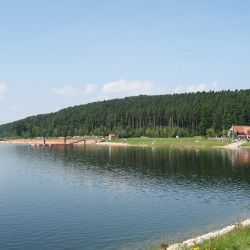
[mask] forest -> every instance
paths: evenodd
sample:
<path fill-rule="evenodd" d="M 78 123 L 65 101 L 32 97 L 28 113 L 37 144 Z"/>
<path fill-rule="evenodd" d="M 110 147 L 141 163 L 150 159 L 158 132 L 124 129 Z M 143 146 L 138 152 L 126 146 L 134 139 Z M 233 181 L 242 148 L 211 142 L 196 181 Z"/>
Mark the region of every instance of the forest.
<path fill-rule="evenodd" d="M 225 134 L 232 124 L 243 125 L 250 125 L 250 89 L 245 90 L 225 91 L 213 92 L 215 91 L 205 92 L 174 94 L 149 96 L 143 95 L 97 102 L 66 108 L 54 113 L 33 116 L 7 124 L 0 125 L 0 138 L 24 138 L 43 137 L 74 136 L 93 135 L 102 136 L 114 133 L 121 137 L 138 137 L 142 136 L 155 137 L 183 137 L 199 135 L 210 136 L 221 136 Z"/>

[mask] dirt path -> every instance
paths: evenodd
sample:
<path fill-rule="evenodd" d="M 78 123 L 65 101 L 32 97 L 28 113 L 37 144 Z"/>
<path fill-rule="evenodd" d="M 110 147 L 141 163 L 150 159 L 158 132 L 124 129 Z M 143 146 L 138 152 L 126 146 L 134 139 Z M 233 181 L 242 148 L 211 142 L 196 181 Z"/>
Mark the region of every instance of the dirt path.
<path fill-rule="evenodd" d="M 229 149 L 237 149 L 243 144 L 247 142 L 244 141 L 239 141 L 232 143 L 225 146 L 224 147 L 224 148 Z"/>

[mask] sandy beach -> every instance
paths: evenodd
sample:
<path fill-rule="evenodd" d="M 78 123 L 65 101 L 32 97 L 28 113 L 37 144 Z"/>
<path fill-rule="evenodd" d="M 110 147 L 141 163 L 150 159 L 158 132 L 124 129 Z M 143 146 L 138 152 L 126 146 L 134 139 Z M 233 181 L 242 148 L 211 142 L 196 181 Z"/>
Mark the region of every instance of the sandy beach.
<path fill-rule="evenodd" d="M 115 142 L 100 142 L 94 139 L 90 139 L 85 141 L 80 141 L 72 139 L 67 139 L 66 142 L 66 144 L 63 138 L 53 138 L 51 139 L 46 139 L 45 141 L 45 145 L 49 145 L 47 146 L 54 145 L 82 145 L 91 144 L 100 145 L 105 146 L 103 145 L 114 146 L 143 146 L 141 145 L 133 145 L 125 143 Z M 0 142 L 0 143 L 5 144 L 24 144 L 41 146 L 44 145 L 44 141 L 43 139 L 12 139 L 6 140 L 8 139 L 1 141 Z"/>

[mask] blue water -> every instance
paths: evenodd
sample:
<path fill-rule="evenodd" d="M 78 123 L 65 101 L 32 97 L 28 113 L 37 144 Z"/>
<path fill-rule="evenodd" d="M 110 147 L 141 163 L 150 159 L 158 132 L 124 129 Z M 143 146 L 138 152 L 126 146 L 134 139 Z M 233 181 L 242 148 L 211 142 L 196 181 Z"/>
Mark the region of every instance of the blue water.
<path fill-rule="evenodd" d="M 179 240 L 198 234 L 219 228 L 230 223 L 249 217 L 250 213 L 250 157 L 248 151 L 205 150 L 182 150 L 158 148 L 152 148 L 89 146 L 80 146 L 61 148 L 38 148 L 25 145 L 0 145 L 0 249 L 124 249 L 149 249 L 162 242 L 170 243 Z"/>

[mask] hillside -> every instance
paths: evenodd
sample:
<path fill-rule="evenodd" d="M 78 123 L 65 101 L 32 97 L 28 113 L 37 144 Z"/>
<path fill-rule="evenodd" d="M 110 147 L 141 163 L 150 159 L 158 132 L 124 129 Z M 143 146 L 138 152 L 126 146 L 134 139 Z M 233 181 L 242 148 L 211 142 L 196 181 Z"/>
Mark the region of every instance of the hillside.
<path fill-rule="evenodd" d="M 6 124 L 0 126 L 0 137 L 23 137 L 52 136 L 97 135 L 102 135 L 114 132 L 122 137 L 143 136 L 166 137 L 179 135 L 180 136 L 214 134 L 221 135 L 223 130 L 227 130 L 232 124 L 240 124 L 245 125 L 250 124 L 250 88 L 249 90 L 210 92 L 205 92 L 152 96 L 147 96 L 127 97 L 123 99 L 117 99 L 98 102 L 66 108 L 54 113 L 33 116 L 14 122 Z"/>

